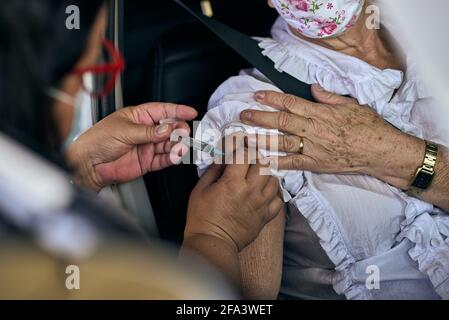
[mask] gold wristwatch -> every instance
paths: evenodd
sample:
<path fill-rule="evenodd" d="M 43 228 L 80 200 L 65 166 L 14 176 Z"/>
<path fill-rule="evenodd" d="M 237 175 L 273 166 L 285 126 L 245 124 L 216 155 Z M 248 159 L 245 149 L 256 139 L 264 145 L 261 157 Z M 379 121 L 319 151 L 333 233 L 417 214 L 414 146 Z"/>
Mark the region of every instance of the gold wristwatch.
<path fill-rule="evenodd" d="M 413 197 L 418 197 L 426 190 L 431 186 L 433 179 L 435 175 L 435 169 L 437 161 L 438 153 L 438 146 L 430 142 L 426 141 L 426 153 L 421 167 L 417 171 L 411 187 L 407 190 L 407 194 Z"/>

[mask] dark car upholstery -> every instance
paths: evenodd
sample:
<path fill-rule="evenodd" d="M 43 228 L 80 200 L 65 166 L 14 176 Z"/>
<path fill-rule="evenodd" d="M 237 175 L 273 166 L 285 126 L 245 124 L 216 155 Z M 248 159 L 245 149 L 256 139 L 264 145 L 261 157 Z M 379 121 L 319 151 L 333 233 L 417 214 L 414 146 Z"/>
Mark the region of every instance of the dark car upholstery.
<path fill-rule="evenodd" d="M 208 99 L 220 83 L 249 65 L 182 9 L 171 1 L 142 1 L 125 1 L 125 54 L 127 62 L 127 69 L 124 76 L 124 97 L 126 105 L 134 105 L 151 101 L 162 101 L 192 105 L 198 110 L 200 120 L 206 111 Z M 183 165 L 147 175 L 145 179 L 162 238 L 179 244 L 182 238 L 189 196 L 198 179 L 195 165 Z M 249 35 L 268 36 L 270 28 L 276 16 L 274 11 L 267 7 L 267 0 L 211 0 L 216 18 Z M 192 7 L 199 8 L 199 0 L 185 0 Z"/>

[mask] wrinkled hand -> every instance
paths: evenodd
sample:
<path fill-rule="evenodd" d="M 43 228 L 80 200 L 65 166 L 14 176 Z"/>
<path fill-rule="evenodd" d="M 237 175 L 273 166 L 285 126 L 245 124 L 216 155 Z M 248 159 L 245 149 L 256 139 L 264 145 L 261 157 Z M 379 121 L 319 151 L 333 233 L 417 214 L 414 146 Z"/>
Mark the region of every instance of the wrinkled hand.
<path fill-rule="evenodd" d="M 253 165 L 213 165 L 203 176 L 191 195 L 185 232 L 185 238 L 200 236 L 209 236 L 218 238 L 228 243 L 239 252 L 255 240 L 265 225 L 278 215 L 283 205 L 282 201 L 279 196 L 279 183 L 277 179 L 270 176 L 260 175 L 261 164 Z"/>
<path fill-rule="evenodd" d="M 198 113 L 190 107 L 165 103 L 149 103 L 138 106 L 125 108 L 104 119 L 85 133 L 74 143 L 70 146 L 67 152 L 67 160 L 75 170 L 75 179 L 81 184 L 96 191 L 110 184 L 129 182 L 149 172 L 156 171 L 171 166 L 173 162 L 173 155 L 169 154 L 174 143 L 170 142 L 170 136 L 174 129 L 184 129 L 190 131 L 189 127 L 185 121 L 193 120 Z M 174 118 L 180 121 L 176 124 L 158 125 L 159 121 L 167 118 Z"/>
<path fill-rule="evenodd" d="M 404 189 L 408 187 L 412 178 L 423 159 L 425 147 L 424 142 L 416 138 L 403 133 L 387 122 L 367 106 L 361 106 L 353 99 L 339 96 L 325 91 L 318 86 L 313 86 L 312 91 L 318 103 L 313 103 L 294 96 L 273 92 L 260 92 L 256 94 L 256 100 L 262 104 L 274 107 L 281 112 L 266 112 L 247 110 L 241 113 L 241 120 L 246 124 L 273 129 L 278 129 L 286 134 L 278 139 L 279 151 L 288 152 L 289 156 L 271 160 L 281 169 L 290 170 L 303 170 L 321 173 L 344 174 L 368 174 L 400 188 Z M 260 144 L 261 139 L 265 139 L 264 143 L 268 143 L 267 137 L 249 137 L 250 146 Z M 304 143 L 303 153 L 299 154 L 301 139 Z"/>

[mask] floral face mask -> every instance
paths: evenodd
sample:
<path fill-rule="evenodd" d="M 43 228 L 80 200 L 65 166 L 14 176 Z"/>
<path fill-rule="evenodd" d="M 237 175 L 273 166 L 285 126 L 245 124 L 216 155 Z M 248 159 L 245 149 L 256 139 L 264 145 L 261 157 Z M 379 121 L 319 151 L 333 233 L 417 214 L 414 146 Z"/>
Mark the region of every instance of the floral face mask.
<path fill-rule="evenodd" d="M 289 25 L 305 36 L 311 38 L 321 38 L 336 37 L 342 34 L 352 27 L 357 21 L 363 10 L 364 0 L 272 0 L 273 4 L 282 17 L 286 20 Z"/>

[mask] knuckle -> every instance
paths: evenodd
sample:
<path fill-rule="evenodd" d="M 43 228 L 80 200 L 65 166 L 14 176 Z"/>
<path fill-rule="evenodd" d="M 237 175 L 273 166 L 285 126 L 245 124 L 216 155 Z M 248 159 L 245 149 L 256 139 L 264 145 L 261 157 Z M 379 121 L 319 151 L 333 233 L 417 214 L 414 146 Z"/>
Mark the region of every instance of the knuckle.
<path fill-rule="evenodd" d="M 152 139 L 155 135 L 155 127 L 151 126 L 147 126 L 146 129 L 146 136 L 149 138 L 147 139 Z"/>
<path fill-rule="evenodd" d="M 278 117 L 278 121 L 279 129 L 288 128 L 290 127 L 291 123 L 291 118 L 289 114 L 284 112 L 279 112 Z"/>
<path fill-rule="evenodd" d="M 290 110 L 295 107 L 296 103 L 296 97 L 292 95 L 284 95 L 282 99 L 282 105 L 288 110 Z"/>
<path fill-rule="evenodd" d="M 313 111 L 315 111 L 313 107 L 309 104 L 305 104 L 302 109 L 302 113 L 303 117 L 308 118 L 315 117 L 316 112 Z"/>
<path fill-rule="evenodd" d="M 303 167 L 304 163 L 304 161 L 302 157 L 292 157 L 291 160 L 291 168 L 296 169 L 301 169 Z"/>
<path fill-rule="evenodd" d="M 336 104 L 339 100 L 340 96 L 338 96 L 331 92 L 325 92 L 324 95 L 325 100 L 329 103 L 332 104 Z"/>
<path fill-rule="evenodd" d="M 264 91 L 265 97 L 264 96 L 264 101 L 269 103 L 272 102 L 276 101 L 277 98 L 278 100 L 279 95 L 278 97 L 279 93 L 278 92 L 268 91 Z"/>
<path fill-rule="evenodd" d="M 226 191 L 230 191 L 234 192 L 239 190 L 243 187 L 241 183 L 239 183 L 233 179 L 227 179 L 224 183 L 225 189 Z"/>
<path fill-rule="evenodd" d="M 283 146 L 282 146 L 285 151 L 291 152 L 298 148 L 296 139 L 292 136 L 284 136 L 282 140 Z"/>
<path fill-rule="evenodd" d="M 314 116 L 319 119 L 325 119 L 332 118 L 334 115 L 334 106 L 326 104 L 319 104 L 321 105 L 311 106 L 310 109 L 310 113 L 314 112 L 313 113 Z"/>
<path fill-rule="evenodd" d="M 318 122 L 311 118 L 307 118 L 307 123 L 306 127 L 311 129 L 313 132 L 319 136 L 323 135 L 324 128 L 323 127 L 323 126 L 318 123 Z"/>
<path fill-rule="evenodd" d="M 114 114 L 118 115 L 128 117 L 135 119 L 138 118 L 139 114 L 139 107 L 137 106 L 132 106 L 125 108 L 121 109 Z"/>
<path fill-rule="evenodd" d="M 319 161 L 315 159 L 311 159 L 311 166 L 320 172 L 325 173 L 330 172 L 330 170 L 335 164 L 334 162 L 327 160 L 321 160 Z"/>

